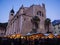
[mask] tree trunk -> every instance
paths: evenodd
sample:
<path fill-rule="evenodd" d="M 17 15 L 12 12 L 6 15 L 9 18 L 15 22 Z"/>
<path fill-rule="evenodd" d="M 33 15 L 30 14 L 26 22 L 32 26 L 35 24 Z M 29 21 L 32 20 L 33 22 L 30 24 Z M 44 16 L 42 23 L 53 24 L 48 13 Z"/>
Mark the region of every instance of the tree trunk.
<path fill-rule="evenodd" d="M 47 27 L 47 33 L 49 33 L 49 24 Z"/>

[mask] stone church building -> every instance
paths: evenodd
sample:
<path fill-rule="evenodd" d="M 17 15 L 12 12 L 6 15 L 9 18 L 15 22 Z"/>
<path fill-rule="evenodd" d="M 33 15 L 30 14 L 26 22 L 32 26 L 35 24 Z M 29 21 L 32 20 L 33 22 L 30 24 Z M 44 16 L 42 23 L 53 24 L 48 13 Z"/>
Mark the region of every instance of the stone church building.
<path fill-rule="evenodd" d="M 11 34 L 22 34 L 22 35 L 25 35 L 30 33 L 46 33 L 47 32 L 47 30 L 45 30 L 45 28 L 44 28 L 44 22 L 46 18 L 46 9 L 45 9 L 45 4 L 42 4 L 42 6 L 41 5 L 32 5 L 30 7 L 25 7 L 23 5 L 19 9 L 16 14 L 14 14 L 14 10 L 13 9 L 10 11 L 10 13 L 9 13 L 9 20 L 8 20 L 8 25 L 6 29 L 8 30 L 6 31 L 6 35 L 11 35 Z M 37 23 L 35 23 L 32 21 L 33 18 L 37 18 L 35 22 Z M 37 19 L 39 19 L 39 21 Z M 36 22 L 37 21 L 37 22 Z M 35 25 L 36 24 L 36 25 Z"/>

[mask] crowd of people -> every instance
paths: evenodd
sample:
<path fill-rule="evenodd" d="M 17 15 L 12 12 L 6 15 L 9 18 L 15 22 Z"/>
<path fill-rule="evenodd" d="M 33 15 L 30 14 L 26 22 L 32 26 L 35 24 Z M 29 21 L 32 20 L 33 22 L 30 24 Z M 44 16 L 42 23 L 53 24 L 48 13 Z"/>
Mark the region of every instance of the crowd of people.
<path fill-rule="evenodd" d="M 9 39 L 11 38 L 4 38 L 6 37 L 2 38 L 0 36 L 0 45 L 60 45 L 60 38 L 37 38 L 33 40 L 30 38 L 19 38 L 13 39 L 15 38 Z"/>

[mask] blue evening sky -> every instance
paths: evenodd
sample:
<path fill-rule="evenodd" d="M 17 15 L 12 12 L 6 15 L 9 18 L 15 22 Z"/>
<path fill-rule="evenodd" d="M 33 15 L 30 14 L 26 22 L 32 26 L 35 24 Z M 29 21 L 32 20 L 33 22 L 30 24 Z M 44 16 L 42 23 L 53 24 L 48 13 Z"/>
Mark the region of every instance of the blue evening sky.
<path fill-rule="evenodd" d="M 14 8 L 15 12 L 16 13 L 21 6 L 22 4 L 27 7 L 31 6 L 32 4 L 41 5 L 43 2 L 45 4 L 46 8 L 46 16 L 52 20 L 52 21 L 55 20 L 60 19 L 60 0 L 0 0 L 0 22 L 4 22 L 3 23 L 8 21 L 9 17 L 9 13 L 12 8 Z"/>

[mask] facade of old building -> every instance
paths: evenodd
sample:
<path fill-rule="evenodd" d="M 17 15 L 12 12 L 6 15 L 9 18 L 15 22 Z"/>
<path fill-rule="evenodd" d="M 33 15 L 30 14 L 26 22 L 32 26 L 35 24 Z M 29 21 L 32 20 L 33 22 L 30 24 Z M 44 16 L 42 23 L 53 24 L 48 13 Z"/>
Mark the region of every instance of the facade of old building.
<path fill-rule="evenodd" d="M 16 14 L 14 14 L 14 10 L 12 9 L 10 12 L 9 16 L 8 25 L 6 29 L 7 29 L 6 34 L 7 35 L 16 34 L 20 34 L 25 35 L 31 33 L 46 33 L 48 31 L 46 30 L 45 30 L 44 26 L 44 22 L 46 18 L 46 13 L 45 4 L 42 4 L 42 6 L 40 5 L 32 5 L 29 7 L 25 7 L 22 5 L 19 9 Z M 33 20 L 35 21 L 32 21 Z"/>
<path fill-rule="evenodd" d="M 6 31 L 7 23 L 0 23 L 0 37 L 4 36 L 6 33 Z"/>
<path fill-rule="evenodd" d="M 51 23 L 53 23 L 53 30 L 54 28 L 53 33 L 56 34 L 60 34 L 60 20 L 55 20 Z"/>

